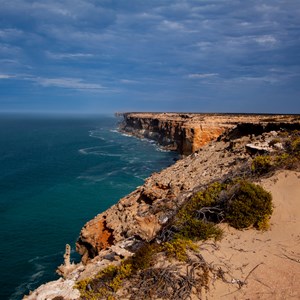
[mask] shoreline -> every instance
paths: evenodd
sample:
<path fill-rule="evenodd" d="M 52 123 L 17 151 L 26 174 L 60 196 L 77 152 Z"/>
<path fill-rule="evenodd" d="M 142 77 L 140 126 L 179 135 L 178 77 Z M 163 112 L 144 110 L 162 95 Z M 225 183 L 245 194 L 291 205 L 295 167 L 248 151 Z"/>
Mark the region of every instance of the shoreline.
<path fill-rule="evenodd" d="M 135 248 L 143 241 L 150 241 L 154 239 L 159 231 L 171 220 L 178 207 L 198 189 L 216 180 L 223 180 L 244 172 L 244 166 L 252 160 L 251 156 L 246 150 L 245 145 L 252 139 L 242 129 L 237 127 L 241 131 L 238 135 L 234 128 L 226 132 L 217 141 L 209 142 L 191 155 L 179 160 L 174 164 L 158 173 L 153 174 L 145 180 L 145 183 L 130 194 L 121 199 L 113 206 L 90 221 L 86 223 L 81 232 L 77 245 L 77 250 L 82 256 L 81 264 L 73 265 L 66 261 L 64 265 L 60 266 L 61 273 L 65 279 L 61 279 L 56 282 L 50 283 L 35 292 L 27 298 L 32 300 L 36 293 L 46 292 L 51 293 L 55 287 L 67 299 L 79 298 L 78 291 L 70 288 L 78 281 L 95 276 L 105 266 L 119 263 L 121 258 L 133 256 Z M 272 140 L 274 134 L 270 130 L 262 136 Z M 257 138 L 262 143 L 262 138 L 258 134 Z M 230 137 L 233 131 L 236 138 Z"/>

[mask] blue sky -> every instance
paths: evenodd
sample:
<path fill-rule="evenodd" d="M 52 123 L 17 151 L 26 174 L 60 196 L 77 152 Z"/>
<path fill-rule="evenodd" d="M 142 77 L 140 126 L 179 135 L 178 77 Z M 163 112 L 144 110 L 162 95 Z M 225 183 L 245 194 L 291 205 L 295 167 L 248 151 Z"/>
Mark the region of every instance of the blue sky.
<path fill-rule="evenodd" d="M 121 111 L 167 111 L 300 113 L 300 0 L 254 0 L 250 1 L 226 0 L 148 0 L 45 0 L 41 1 L 19 0 L 0 0 L 0 111 L 91 112 L 95 113 Z"/>

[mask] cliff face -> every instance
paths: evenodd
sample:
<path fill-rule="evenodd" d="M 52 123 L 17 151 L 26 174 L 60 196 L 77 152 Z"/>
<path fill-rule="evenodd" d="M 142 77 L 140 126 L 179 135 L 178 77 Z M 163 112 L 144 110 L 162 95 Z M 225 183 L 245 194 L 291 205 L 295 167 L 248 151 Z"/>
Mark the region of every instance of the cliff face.
<path fill-rule="evenodd" d="M 124 120 L 120 125 L 120 130 L 126 133 L 142 138 L 142 137 L 157 141 L 160 145 L 169 150 L 174 150 L 184 155 L 188 155 L 196 151 L 209 142 L 217 138 L 226 130 L 232 128 L 238 124 L 242 123 L 255 124 L 267 124 L 271 123 L 278 124 L 282 122 L 292 122 L 298 119 L 298 116 L 274 115 L 256 115 L 234 114 L 193 114 L 159 113 L 126 113 L 118 115 L 123 115 Z"/>

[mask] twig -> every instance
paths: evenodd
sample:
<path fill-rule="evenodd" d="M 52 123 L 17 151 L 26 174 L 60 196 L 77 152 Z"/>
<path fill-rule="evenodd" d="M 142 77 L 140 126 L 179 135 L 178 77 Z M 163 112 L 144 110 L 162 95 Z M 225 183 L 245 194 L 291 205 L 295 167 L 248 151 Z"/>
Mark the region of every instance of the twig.
<path fill-rule="evenodd" d="M 297 263 L 300 263 L 300 259 L 293 258 L 288 256 L 289 255 L 283 254 L 282 255 L 288 259 L 293 261 Z"/>

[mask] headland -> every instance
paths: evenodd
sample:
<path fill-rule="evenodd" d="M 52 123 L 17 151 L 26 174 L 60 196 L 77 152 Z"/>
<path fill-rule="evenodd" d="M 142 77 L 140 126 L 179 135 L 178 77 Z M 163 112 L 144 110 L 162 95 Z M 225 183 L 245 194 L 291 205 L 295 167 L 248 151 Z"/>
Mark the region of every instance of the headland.
<path fill-rule="evenodd" d="M 75 248 L 83 257 L 79 264 L 71 264 L 69 245 L 66 249 L 65 262 L 57 269 L 62 278 L 39 287 L 25 299 L 90 299 L 94 296 L 98 299 L 140 299 L 139 291 L 153 299 L 203 299 L 222 299 L 246 299 L 250 298 L 279 299 L 283 295 L 290 297 L 300 296 L 298 283 L 300 279 L 299 268 L 300 205 L 298 199 L 300 187 L 300 115 L 197 114 L 153 113 L 122 113 L 123 120 L 120 126 L 120 131 L 139 137 L 153 139 L 166 149 L 175 150 L 182 154 L 183 158 L 164 170 L 149 177 L 144 184 L 90 221 L 82 229 Z M 226 210 L 237 190 L 240 180 L 247 180 L 252 184 L 263 186 L 273 197 L 273 215 L 262 220 L 266 223 L 270 220 L 270 227 L 255 223 L 240 230 L 230 226 L 230 218 L 226 216 Z M 183 233 L 178 215 L 197 197 L 206 193 L 215 184 L 222 186 L 217 196 L 219 202 L 215 205 L 210 204 L 197 210 L 197 220 L 215 222 L 218 229 L 206 239 L 197 239 L 193 236 L 190 244 L 176 238 Z M 182 249 L 183 260 L 173 248 Z M 223 239 L 217 238 L 216 232 L 222 232 Z M 143 266 L 134 267 L 139 259 Z M 264 231 L 258 231 L 255 227 L 263 227 Z M 144 261 L 149 261 L 150 265 L 144 266 Z M 232 191 L 223 190 L 225 186 Z M 228 193 L 232 198 L 226 200 Z"/>

